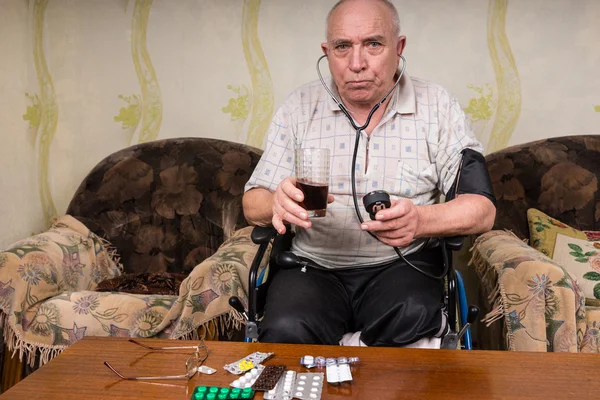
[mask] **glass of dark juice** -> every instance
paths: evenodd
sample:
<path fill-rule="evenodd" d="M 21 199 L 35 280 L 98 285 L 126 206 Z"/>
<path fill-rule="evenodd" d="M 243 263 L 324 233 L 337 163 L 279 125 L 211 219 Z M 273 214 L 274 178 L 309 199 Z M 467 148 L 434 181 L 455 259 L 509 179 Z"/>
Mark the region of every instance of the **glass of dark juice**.
<path fill-rule="evenodd" d="M 304 193 L 304 200 L 299 204 L 308 211 L 308 217 L 324 217 L 326 212 L 330 174 L 330 153 L 329 149 L 323 148 L 305 148 L 295 150 L 296 186 Z"/>

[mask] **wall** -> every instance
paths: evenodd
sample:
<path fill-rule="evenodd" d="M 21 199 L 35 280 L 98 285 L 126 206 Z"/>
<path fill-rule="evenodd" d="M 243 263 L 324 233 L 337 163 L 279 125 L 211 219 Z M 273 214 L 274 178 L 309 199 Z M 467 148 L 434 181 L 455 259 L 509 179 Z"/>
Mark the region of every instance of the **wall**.
<path fill-rule="evenodd" d="M 226 139 L 261 146 L 272 111 L 294 87 L 316 78 L 314 67 L 324 35 L 324 17 L 335 0 L 153 0 L 0 0 L 0 204 L 0 247 L 44 229 L 51 216 L 63 214 L 80 181 L 97 162 L 116 150 L 142 141 L 179 136 L 202 136 Z M 395 0 L 401 15 L 403 34 L 408 36 L 408 73 L 440 83 L 457 95 L 472 119 L 476 133 L 489 152 L 511 145 L 552 136 L 600 133 L 600 42 L 600 3 L 596 0 L 427 0 Z"/>

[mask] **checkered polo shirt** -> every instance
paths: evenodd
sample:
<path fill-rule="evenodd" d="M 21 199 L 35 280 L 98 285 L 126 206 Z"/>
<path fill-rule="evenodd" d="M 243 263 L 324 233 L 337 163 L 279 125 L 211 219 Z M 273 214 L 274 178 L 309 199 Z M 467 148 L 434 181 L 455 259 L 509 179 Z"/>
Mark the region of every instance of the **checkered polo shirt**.
<path fill-rule="evenodd" d="M 311 259 L 323 266 L 332 268 L 377 265 L 393 260 L 397 257 L 393 248 L 376 240 L 360 229 L 360 224 L 355 212 L 351 191 L 351 167 L 356 133 L 337 105 L 329 96 L 318 80 L 296 89 L 278 109 L 271 123 L 265 152 L 245 187 L 246 191 L 259 187 L 274 191 L 281 180 L 288 176 L 294 176 L 294 148 L 330 148 L 331 156 L 331 175 L 329 192 L 336 200 L 328 205 L 326 218 L 312 218 L 312 228 L 306 229 L 295 225 L 296 234 L 292 248 L 294 253 Z M 461 151 L 467 147 L 482 152 L 482 147 L 475 137 L 468 121 L 456 98 L 439 85 L 405 75 L 394 93 L 380 122 L 369 137 L 362 131 L 356 163 L 356 190 L 363 219 L 370 219 L 362 204 L 362 197 L 373 190 L 386 190 L 393 200 L 402 197 L 410 199 L 416 205 L 434 204 L 441 193 L 447 193 L 455 179 L 461 158 Z M 405 255 L 417 251 L 425 239 L 417 239 L 401 251 Z M 369 160 L 366 172 L 365 165 L 367 155 Z"/>

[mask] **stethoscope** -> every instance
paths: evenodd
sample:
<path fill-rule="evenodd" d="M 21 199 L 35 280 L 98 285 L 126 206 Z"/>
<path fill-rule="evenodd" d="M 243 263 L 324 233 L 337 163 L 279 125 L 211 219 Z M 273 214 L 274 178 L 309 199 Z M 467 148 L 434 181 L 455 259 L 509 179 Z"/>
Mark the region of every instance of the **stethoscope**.
<path fill-rule="evenodd" d="M 368 115 L 365 123 L 361 126 L 357 125 L 350 113 L 341 101 L 337 99 L 333 92 L 330 90 L 322 76 L 320 69 L 320 62 L 328 55 L 319 56 L 316 67 L 319 78 L 323 86 L 334 101 L 346 117 L 351 125 L 356 131 L 356 136 L 354 150 L 352 160 L 351 176 L 352 186 L 352 194 L 355 211 L 360 223 L 363 223 L 364 221 L 359 208 L 356 191 L 356 182 L 355 178 L 356 162 L 357 155 L 361 134 L 369 125 L 373 115 L 387 99 L 390 95 L 398 86 L 406 68 L 406 60 L 404 56 L 400 54 L 399 56 L 402 60 L 402 68 L 396 81 L 392 87 L 378 103 L 374 105 Z M 443 279 L 447 274 L 448 270 L 448 266 L 446 265 L 441 275 L 434 275 L 417 267 L 407 260 L 401 252 L 398 247 L 393 247 L 395 251 L 401 259 L 414 269 L 428 277 L 435 279 Z M 376 235 L 369 231 L 367 233 L 377 240 Z M 378 193 L 383 192 L 389 198 L 388 194 L 382 191 L 378 191 Z M 388 199 L 387 205 L 390 204 Z"/>

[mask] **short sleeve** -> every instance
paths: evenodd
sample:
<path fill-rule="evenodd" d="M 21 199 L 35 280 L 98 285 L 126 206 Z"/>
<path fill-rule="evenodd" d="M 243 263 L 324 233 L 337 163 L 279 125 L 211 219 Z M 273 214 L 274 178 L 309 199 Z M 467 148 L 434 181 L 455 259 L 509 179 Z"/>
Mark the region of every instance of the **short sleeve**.
<path fill-rule="evenodd" d="M 271 122 L 268 134 L 264 153 L 263 154 L 245 187 L 245 191 L 258 187 L 264 188 L 271 191 L 275 191 L 279 183 L 286 177 L 293 175 L 294 167 L 293 153 L 296 124 L 294 122 L 294 113 L 295 109 L 292 99 L 290 97 L 276 112 Z"/>
<path fill-rule="evenodd" d="M 440 106 L 438 110 L 439 125 L 438 138 L 438 147 L 435 160 L 437 172 L 439 177 L 438 189 L 442 193 L 447 194 L 456 178 L 462 158 L 461 152 L 465 149 L 469 148 L 482 153 L 484 148 L 473 133 L 470 122 L 466 116 L 457 99 L 444 90 L 440 95 L 439 102 Z"/>

